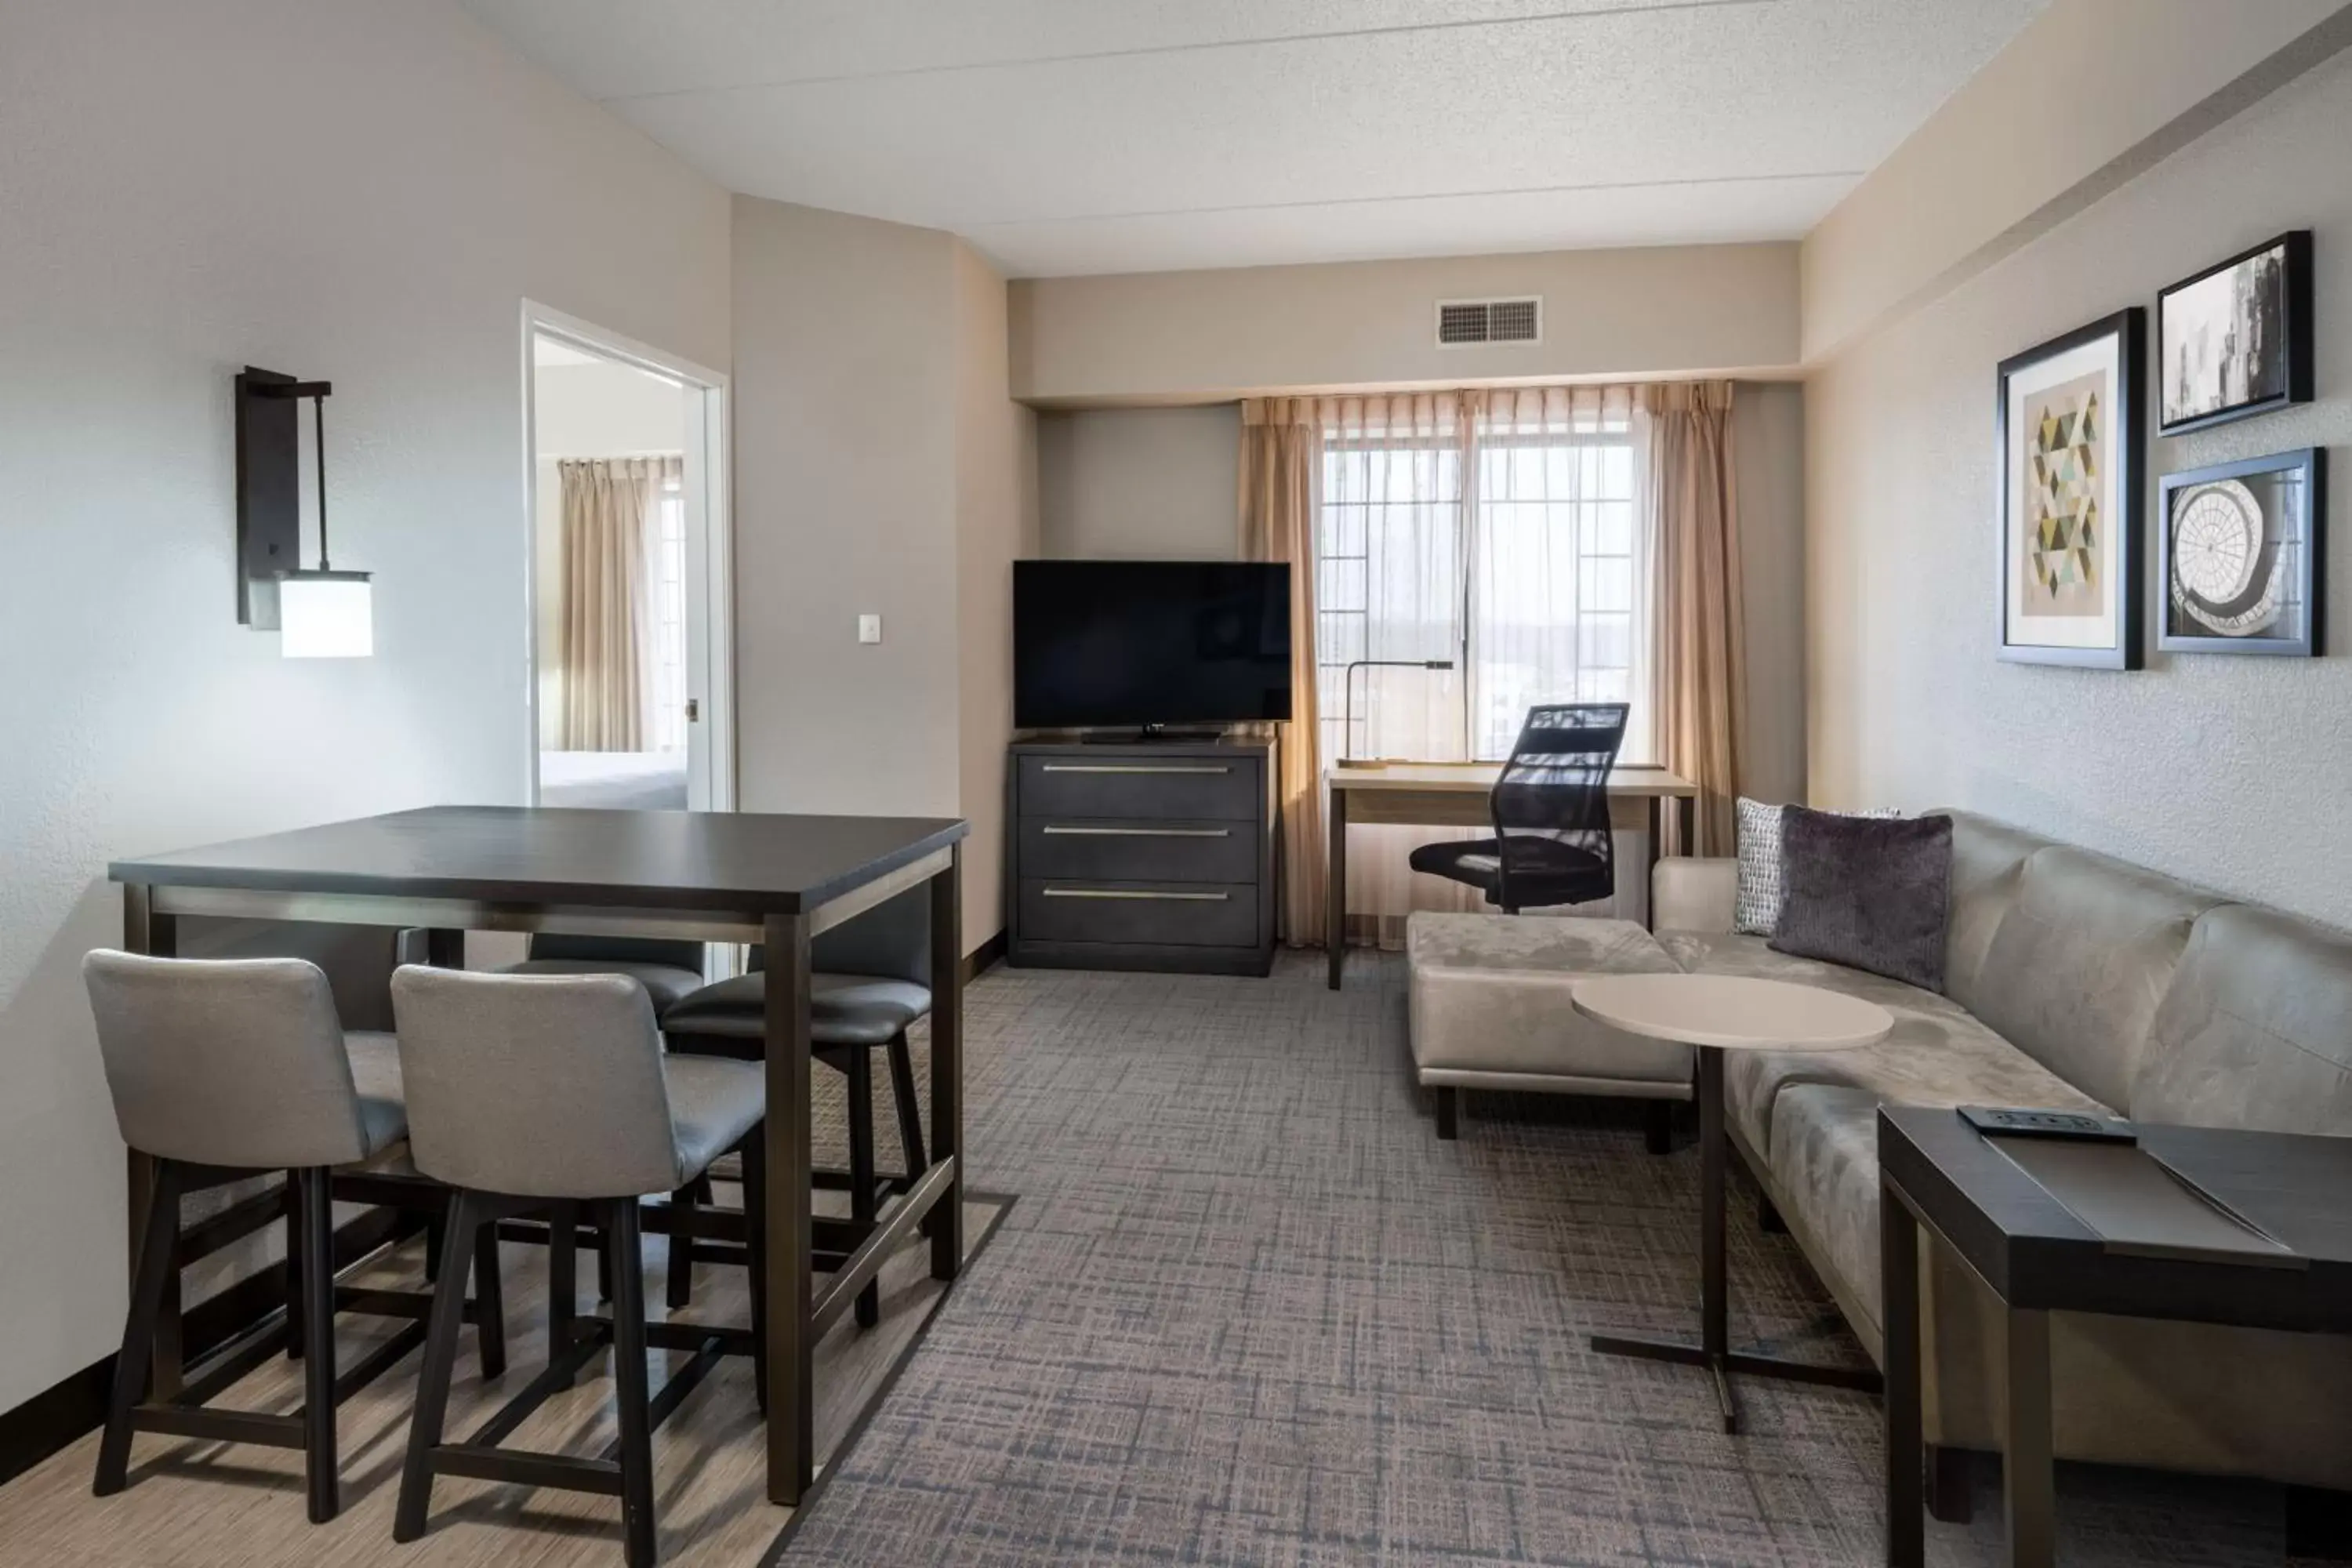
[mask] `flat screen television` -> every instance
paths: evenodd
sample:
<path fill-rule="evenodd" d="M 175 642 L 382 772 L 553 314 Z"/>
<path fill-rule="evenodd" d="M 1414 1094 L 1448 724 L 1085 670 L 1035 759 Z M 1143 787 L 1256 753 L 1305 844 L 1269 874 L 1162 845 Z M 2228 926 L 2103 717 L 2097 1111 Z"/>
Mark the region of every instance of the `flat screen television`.
<path fill-rule="evenodd" d="M 1289 569 L 1286 563 L 1055 560 L 1014 562 L 1014 723 L 1021 728 L 1153 727 L 1288 720 L 1292 711 Z"/>

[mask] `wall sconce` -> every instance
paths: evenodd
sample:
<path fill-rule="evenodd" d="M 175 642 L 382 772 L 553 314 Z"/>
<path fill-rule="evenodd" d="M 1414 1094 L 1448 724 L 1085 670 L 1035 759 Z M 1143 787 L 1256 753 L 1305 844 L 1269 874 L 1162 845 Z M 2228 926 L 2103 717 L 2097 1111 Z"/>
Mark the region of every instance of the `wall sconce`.
<path fill-rule="evenodd" d="M 369 573 L 333 571 L 328 551 L 322 405 L 332 384 L 306 382 L 249 366 L 236 378 L 239 621 L 257 630 L 279 630 L 284 658 L 362 658 L 373 655 L 372 581 Z M 320 567 L 309 571 L 299 566 L 299 401 L 313 402 L 320 548 Z"/>

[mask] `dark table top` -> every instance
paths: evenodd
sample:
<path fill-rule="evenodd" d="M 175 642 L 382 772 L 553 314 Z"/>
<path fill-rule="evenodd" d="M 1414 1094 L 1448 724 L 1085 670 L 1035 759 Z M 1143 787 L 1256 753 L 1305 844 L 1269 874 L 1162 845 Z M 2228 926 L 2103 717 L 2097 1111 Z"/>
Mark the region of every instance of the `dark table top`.
<path fill-rule="evenodd" d="M 2011 1305 L 2352 1332 L 2352 1138 L 2137 1123 L 2139 1146 L 2291 1250 L 2298 1260 L 2290 1267 L 2117 1252 L 1952 1110 L 1889 1106 L 1879 1111 L 1880 1166 L 1969 1266 Z"/>
<path fill-rule="evenodd" d="M 965 837 L 970 826 L 957 819 L 447 805 L 404 812 L 115 862 L 108 869 L 112 881 L 136 884 L 553 904 L 593 904 L 786 914 L 812 910 L 837 897 Z"/>

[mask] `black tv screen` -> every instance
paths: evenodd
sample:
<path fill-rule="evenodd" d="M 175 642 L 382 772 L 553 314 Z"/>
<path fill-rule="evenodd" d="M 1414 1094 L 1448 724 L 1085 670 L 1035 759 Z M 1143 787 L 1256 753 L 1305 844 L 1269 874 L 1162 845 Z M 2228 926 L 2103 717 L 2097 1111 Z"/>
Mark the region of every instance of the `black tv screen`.
<path fill-rule="evenodd" d="M 1250 563 L 1087 561 L 1019 561 L 1014 563 L 1015 725 L 1025 729 L 1287 721 L 1291 714 L 1291 648 L 1288 564 Z"/>

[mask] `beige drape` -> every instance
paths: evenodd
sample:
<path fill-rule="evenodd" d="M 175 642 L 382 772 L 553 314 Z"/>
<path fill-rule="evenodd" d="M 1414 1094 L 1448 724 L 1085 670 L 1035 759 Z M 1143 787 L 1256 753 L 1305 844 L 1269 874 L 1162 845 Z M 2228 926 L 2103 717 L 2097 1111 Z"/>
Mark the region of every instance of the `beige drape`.
<path fill-rule="evenodd" d="M 1322 440 L 1310 401 L 1276 398 L 1244 402 L 1238 496 L 1239 548 L 1243 559 L 1290 563 L 1293 719 L 1276 729 L 1278 749 L 1277 787 L 1283 816 L 1277 931 L 1291 945 L 1319 945 L 1324 940 L 1325 826 L 1319 773 L 1316 585 L 1316 480 Z"/>
<path fill-rule="evenodd" d="M 1734 845 L 1734 805 L 1746 725 L 1740 570 L 1731 417 L 1732 383 L 1653 385 L 1641 389 L 1649 424 L 1643 510 L 1652 527 L 1654 651 L 1651 688 L 1654 731 L 1663 763 L 1699 785 L 1696 844 L 1677 847 L 1669 829 L 1668 852 L 1728 856 Z"/>
<path fill-rule="evenodd" d="M 641 751 L 648 748 L 647 708 L 651 689 L 653 519 L 666 483 L 677 479 L 681 464 L 677 458 L 569 459 L 558 463 L 562 504 L 562 551 L 559 660 L 561 689 L 557 747 L 568 751 Z"/>

